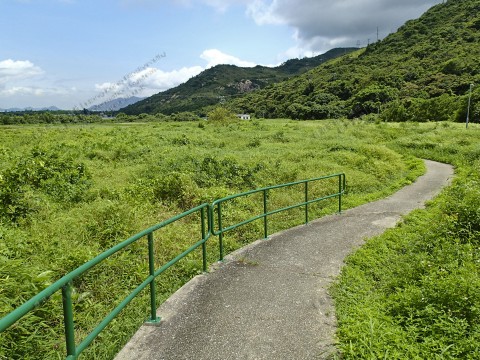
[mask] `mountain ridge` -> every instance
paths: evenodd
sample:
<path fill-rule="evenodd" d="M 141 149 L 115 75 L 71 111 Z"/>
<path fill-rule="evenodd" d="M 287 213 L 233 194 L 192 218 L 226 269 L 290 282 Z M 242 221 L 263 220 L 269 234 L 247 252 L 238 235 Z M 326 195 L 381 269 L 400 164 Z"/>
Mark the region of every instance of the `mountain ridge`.
<path fill-rule="evenodd" d="M 37 111 L 60 111 L 62 110 L 55 106 L 48 106 L 50 107 L 32 108 L 34 107 L 16 108 L 8 108 L 6 109 L 0 108 L 0 112 L 18 112 Z"/>
<path fill-rule="evenodd" d="M 90 111 L 117 111 L 124 107 L 134 104 L 144 99 L 144 98 L 134 96 L 126 98 L 121 97 L 95 105 L 92 106 L 87 109 Z"/>
<path fill-rule="evenodd" d="M 402 121 L 465 120 L 470 84 L 480 83 L 480 66 L 478 62 L 480 37 L 480 2 L 473 0 L 448 0 L 429 9 L 420 18 L 408 21 L 393 34 L 356 52 L 320 65 L 312 70 L 288 80 L 228 102 L 226 106 L 233 110 L 251 113 L 258 117 L 279 118 L 283 117 L 297 119 L 356 118 L 371 114 L 381 115 L 381 119 L 387 121 Z M 478 119 L 480 115 L 480 94 L 476 85 L 472 94 L 472 115 Z"/>
<path fill-rule="evenodd" d="M 288 60 L 276 67 L 269 67 L 258 65 L 254 67 L 240 67 L 233 65 L 218 65 L 208 69 L 174 88 L 161 92 L 132 105 L 126 107 L 120 110 L 129 115 L 144 113 L 162 113 L 168 115 L 178 112 L 195 111 L 200 112 L 202 108 L 220 103 L 231 97 L 238 96 L 261 89 L 273 83 L 279 82 L 312 69 L 320 64 L 349 52 L 357 50 L 357 48 L 335 48 L 323 54 L 308 58 Z"/>

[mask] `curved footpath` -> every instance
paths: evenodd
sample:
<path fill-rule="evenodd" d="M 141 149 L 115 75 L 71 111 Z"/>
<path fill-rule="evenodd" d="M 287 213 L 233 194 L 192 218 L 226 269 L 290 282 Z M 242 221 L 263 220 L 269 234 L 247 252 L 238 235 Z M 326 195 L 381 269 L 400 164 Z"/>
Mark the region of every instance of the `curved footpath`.
<path fill-rule="evenodd" d="M 411 185 L 407 186 L 388 198 L 345 211 L 340 215 L 331 215 L 312 222 L 271 236 L 269 240 L 258 241 L 230 255 L 215 271 L 195 278 L 170 297 L 157 311 L 162 320 L 159 326 L 142 326 L 138 332 L 117 356 L 116 360 L 129 360 L 192 359 L 199 360 L 230 359 L 234 360 L 247 359 L 327 359 L 334 351 L 335 315 L 333 303 L 327 292 L 328 287 L 340 271 L 344 259 L 352 250 L 361 245 L 366 238 L 381 234 L 385 229 L 395 226 L 402 216 L 414 209 L 424 207 L 424 203 L 438 194 L 443 186 L 448 185 L 453 175 L 453 168 L 447 165 L 426 160 L 427 173 Z"/>

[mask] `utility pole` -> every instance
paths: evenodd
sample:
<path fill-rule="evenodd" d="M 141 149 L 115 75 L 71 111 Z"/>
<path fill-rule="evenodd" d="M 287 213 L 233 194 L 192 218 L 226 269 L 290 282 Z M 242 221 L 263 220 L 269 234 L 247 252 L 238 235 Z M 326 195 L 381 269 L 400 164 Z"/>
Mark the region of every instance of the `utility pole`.
<path fill-rule="evenodd" d="M 377 26 L 376 30 L 377 28 L 377 43 L 379 40 L 379 27 Z"/>
<path fill-rule="evenodd" d="M 470 84 L 469 95 L 467 111 L 466 122 L 466 127 L 468 130 L 469 119 L 470 111 L 471 101 L 472 89 L 474 85 L 472 84 Z"/>

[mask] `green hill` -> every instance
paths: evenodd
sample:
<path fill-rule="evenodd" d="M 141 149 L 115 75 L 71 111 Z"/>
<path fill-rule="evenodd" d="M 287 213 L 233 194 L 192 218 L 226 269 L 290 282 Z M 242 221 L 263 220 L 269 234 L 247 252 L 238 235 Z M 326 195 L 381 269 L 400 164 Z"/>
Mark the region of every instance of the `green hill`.
<path fill-rule="evenodd" d="M 347 117 L 352 118 L 379 112 L 384 120 L 419 121 L 459 119 L 465 121 L 468 95 L 471 83 L 479 84 L 480 4 L 479 0 L 450 0 L 433 7 L 416 20 L 410 20 L 395 33 L 390 35 L 382 41 L 370 45 L 366 48 L 326 63 L 302 75 L 230 101 L 228 107 L 237 112 L 247 112 L 261 117 L 274 118 L 286 117 L 296 119 L 317 119 Z M 478 120 L 480 112 L 480 93 L 474 85 L 473 90 L 471 119 Z"/>
<path fill-rule="evenodd" d="M 244 68 L 231 65 L 218 65 L 207 70 L 176 87 L 152 96 L 144 100 L 124 108 L 121 111 L 127 114 L 154 113 L 162 113 L 167 115 L 178 112 L 191 111 L 198 111 L 206 106 L 215 105 L 236 96 L 240 96 L 253 91 L 261 89 L 267 86 L 306 72 L 327 61 L 355 50 L 357 48 L 339 48 L 331 50 L 324 54 L 309 58 L 289 60 L 277 67 L 258 66 L 251 68 Z"/>

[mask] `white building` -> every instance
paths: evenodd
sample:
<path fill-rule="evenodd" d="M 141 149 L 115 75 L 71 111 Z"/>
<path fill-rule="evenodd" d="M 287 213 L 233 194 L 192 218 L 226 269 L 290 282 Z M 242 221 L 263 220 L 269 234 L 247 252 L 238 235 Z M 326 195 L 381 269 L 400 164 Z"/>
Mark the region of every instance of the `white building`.
<path fill-rule="evenodd" d="M 248 114 L 237 114 L 236 116 L 241 119 L 244 120 L 250 120 L 251 118 L 252 117 Z"/>

